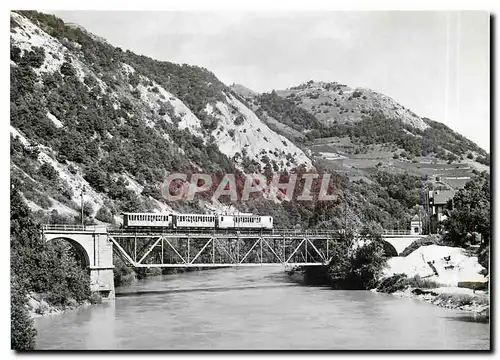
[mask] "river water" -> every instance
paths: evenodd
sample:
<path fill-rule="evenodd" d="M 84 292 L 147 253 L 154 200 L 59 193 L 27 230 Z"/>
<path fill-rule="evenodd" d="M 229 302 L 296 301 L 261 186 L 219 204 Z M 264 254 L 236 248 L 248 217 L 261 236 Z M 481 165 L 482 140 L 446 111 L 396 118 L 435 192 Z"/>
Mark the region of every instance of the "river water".
<path fill-rule="evenodd" d="M 38 332 L 36 349 L 45 349 L 267 349 L 463 349 L 490 349 L 489 325 L 470 321 L 466 314 L 411 299 L 403 299 L 367 291 L 334 291 L 324 287 L 302 285 L 285 274 L 282 268 L 257 267 L 222 269 L 154 277 L 139 281 L 129 286 L 117 288 L 117 297 L 115 301 L 56 315 L 37 318 L 35 324 Z"/>

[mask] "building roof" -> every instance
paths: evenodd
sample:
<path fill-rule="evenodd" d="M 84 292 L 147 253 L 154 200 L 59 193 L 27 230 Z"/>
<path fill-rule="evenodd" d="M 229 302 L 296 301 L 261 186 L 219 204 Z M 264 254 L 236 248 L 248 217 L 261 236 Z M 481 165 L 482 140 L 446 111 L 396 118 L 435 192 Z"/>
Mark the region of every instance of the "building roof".
<path fill-rule="evenodd" d="M 450 199 L 452 199 L 456 192 L 455 190 L 437 190 L 439 191 L 434 191 L 433 194 L 432 199 L 433 197 L 433 203 L 436 205 L 443 205 L 447 203 Z"/>

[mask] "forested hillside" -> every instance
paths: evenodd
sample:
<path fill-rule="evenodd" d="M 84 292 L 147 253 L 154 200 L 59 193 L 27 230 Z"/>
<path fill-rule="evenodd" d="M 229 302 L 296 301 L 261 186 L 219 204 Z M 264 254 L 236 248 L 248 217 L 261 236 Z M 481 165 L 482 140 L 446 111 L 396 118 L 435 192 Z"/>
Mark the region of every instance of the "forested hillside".
<path fill-rule="evenodd" d="M 121 211 L 246 211 L 275 216 L 277 226 L 328 227 L 359 227 L 367 221 L 375 221 L 385 228 L 406 227 L 411 216 L 418 212 L 419 194 L 432 185 L 425 176 L 386 172 L 380 165 L 355 178 L 342 171 L 333 170 L 332 185 L 337 195 L 336 201 L 303 203 L 258 199 L 244 203 L 212 202 L 206 198 L 196 198 L 192 201 L 167 202 L 162 196 L 161 187 L 165 175 L 172 172 L 205 172 L 213 174 L 285 173 L 312 171 L 332 171 L 316 158 L 307 146 L 311 141 L 328 136 L 349 137 L 358 144 L 393 144 L 418 157 L 425 151 L 447 159 L 469 156 L 488 162 L 487 154 L 474 144 L 440 124 L 403 111 L 399 118 L 385 106 L 403 107 L 372 92 L 356 90 L 334 83 L 308 83 L 285 91 L 257 94 L 240 86 L 228 87 L 207 69 L 157 60 L 115 47 L 78 26 L 66 23 L 54 16 L 31 11 L 11 12 L 11 176 L 18 181 L 18 190 L 41 222 L 80 222 L 80 194 L 84 188 L 84 214 L 87 222 L 118 223 Z M 349 102 L 354 106 L 340 105 Z"/>
<path fill-rule="evenodd" d="M 480 163 L 489 165 L 489 155 L 474 143 L 443 124 L 426 118 L 421 118 L 411 111 L 388 97 L 369 89 L 359 88 L 354 89 L 342 84 L 311 81 L 286 90 L 274 91 L 247 98 L 259 116 L 266 115 L 295 130 L 302 132 L 308 141 L 312 141 L 316 139 L 332 137 L 349 137 L 353 143 L 363 145 L 381 144 L 388 145 L 395 145 L 404 150 L 412 156 L 423 157 L 431 155 L 439 159 L 454 161 L 465 158 L 474 159 Z"/>

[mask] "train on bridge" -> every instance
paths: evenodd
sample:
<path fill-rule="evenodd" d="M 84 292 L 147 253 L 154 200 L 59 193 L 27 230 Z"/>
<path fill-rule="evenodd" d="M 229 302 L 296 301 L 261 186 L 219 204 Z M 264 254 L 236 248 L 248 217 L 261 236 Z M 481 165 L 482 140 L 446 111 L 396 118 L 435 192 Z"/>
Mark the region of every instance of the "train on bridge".
<path fill-rule="evenodd" d="M 203 230 L 225 230 L 229 231 L 242 230 L 273 231 L 273 216 L 261 216 L 248 214 L 226 215 L 202 214 L 169 214 L 147 213 L 122 213 L 123 219 L 123 228 L 127 230 L 164 229 Z"/>

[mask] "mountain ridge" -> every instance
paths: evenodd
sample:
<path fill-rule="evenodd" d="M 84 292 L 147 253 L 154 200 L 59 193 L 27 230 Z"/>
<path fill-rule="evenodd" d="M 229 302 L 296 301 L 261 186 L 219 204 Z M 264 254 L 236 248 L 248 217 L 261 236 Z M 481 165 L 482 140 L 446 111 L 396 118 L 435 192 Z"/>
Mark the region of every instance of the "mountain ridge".
<path fill-rule="evenodd" d="M 73 24 L 69 26 L 55 16 L 31 11 L 11 12 L 11 175 L 28 203 L 46 221 L 72 221 L 78 218 L 80 191 L 86 186 L 84 214 L 90 221 L 119 222 L 119 211 L 228 211 L 227 203 L 213 204 L 202 198 L 192 202 L 170 203 L 161 197 L 160 187 L 166 172 L 251 173 L 293 172 L 311 170 L 324 171 L 334 165 L 338 200 L 329 205 L 315 203 L 305 206 L 284 202 L 271 203 L 261 200 L 231 205 L 234 210 L 273 214 L 282 225 L 325 226 L 339 227 L 342 223 L 341 217 L 350 216 L 349 221 L 357 226 L 366 221 L 376 221 L 387 226 L 415 214 L 412 204 L 419 204 L 417 183 L 430 187 L 419 172 L 404 183 L 410 194 L 389 202 L 391 195 L 383 190 L 384 185 L 373 177 L 374 166 L 351 178 L 353 166 L 338 166 L 326 160 L 314 143 L 328 135 L 349 139 L 356 151 L 375 146 L 405 146 L 396 138 L 407 130 L 408 147 L 416 154 L 420 150 L 412 148 L 419 133 L 433 127 L 422 130 L 370 112 L 363 119 L 332 126 L 324 119 L 319 119 L 312 109 L 314 101 L 300 102 L 287 97 L 289 93 L 238 93 L 238 87 L 224 85 L 211 71 L 199 67 L 156 60 L 114 47 L 101 38 Z M 392 138 L 384 137 L 383 131 L 398 123 Z M 344 101 L 354 103 L 364 95 L 353 97 L 355 89 Z M 295 97 L 310 97 L 311 91 L 320 91 L 312 88 Z M 348 201 L 350 205 L 343 209 L 339 203 Z M 444 127 L 441 133 L 452 136 Z M 456 147 L 455 152 L 469 151 Z M 441 146 L 437 139 L 436 150 Z"/>

